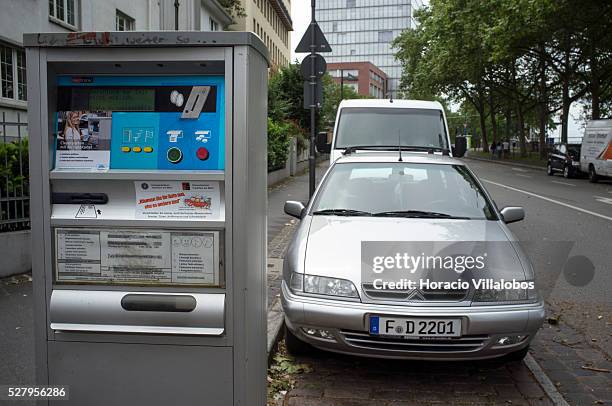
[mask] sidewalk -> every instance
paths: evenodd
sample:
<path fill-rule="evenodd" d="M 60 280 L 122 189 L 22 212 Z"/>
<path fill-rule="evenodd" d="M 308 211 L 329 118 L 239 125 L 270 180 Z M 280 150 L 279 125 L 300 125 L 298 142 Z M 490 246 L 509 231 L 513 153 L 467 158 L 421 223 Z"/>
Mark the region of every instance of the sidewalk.
<path fill-rule="evenodd" d="M 495 159 L 487 158 L 473 154 L 469 153 L 461 159 L 481 161 L 503 165 L 539 170 L 546 170 L 546 166 L 540 166 L 532 164 L 528 164 L 520 162 L 515 161 L 511 159 Z"/>
<path fill-rule="evenodd" d="M 267 274 L 268 288 L 267 293 L 268 315 L 268 342 L 267 349 L 270 356 L 273 347 L 277 340 L 283 323 L 283 316 L 280 301 L 280 289 L 281 285 L 283 260 L 288 245 L 298 224 L 298 220 L 284 213 L 284 203 L 288 200 L 297 200 L 306 204 L 308 200 L 309 174 L 307 172 L 288 179 L 268 189 L 268 263 Z M 316 175 L 317 185 L 328 166 L 328 160 L 317 164 Z"/>

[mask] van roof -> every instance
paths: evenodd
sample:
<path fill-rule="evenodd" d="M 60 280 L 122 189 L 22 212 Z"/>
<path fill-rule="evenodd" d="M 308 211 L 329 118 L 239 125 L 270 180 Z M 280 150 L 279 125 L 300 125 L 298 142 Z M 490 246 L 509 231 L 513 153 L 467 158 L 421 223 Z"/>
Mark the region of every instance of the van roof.
<path fill-rule="evenodd" d="M 443 106 L 439 102 L 435 101 L 411 100 L 393 99 L 393 102 L 389 99 L 350 99 L 348 100 L 343 100 L 340 104 L 339 108 L 362 107 L 379 107 L 392 108 L 413 108 L 420 109 L 443 110 Z"/>
<path fill-rule="evenodd" d="M 395 163 L 398 162 L 399 155 L 398 151 L 371 152 L 360 152 L 344 155 L 337 159 L 334 164 L 348 163 L 369 162 Z M 416 152 L 412 152 L 402 151 L 402 162 L 407 163 L 418 163 L 437 164 L 456 165 L 465 166 L 464 162 L 456 158 L 437 154 L 432 154 Z"/>

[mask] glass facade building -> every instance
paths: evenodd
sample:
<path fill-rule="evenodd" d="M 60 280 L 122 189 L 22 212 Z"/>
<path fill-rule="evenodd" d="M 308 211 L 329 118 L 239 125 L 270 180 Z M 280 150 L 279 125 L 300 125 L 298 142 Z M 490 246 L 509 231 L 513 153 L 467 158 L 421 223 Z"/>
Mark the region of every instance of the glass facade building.
<path fill-rule="evenodd" d="M 414 28 L 415 24 L 413 17 L 414 11 L 422 6 L 422 0 L 319 0 L 317 4 L 316 19 L 332 48 L 332 52 L 324 55 L 328 63 L 349 62 L 370 62 L 384 71 L 389 76 L 388 89 L 393 92 L 398 88 L 402 70 L 400 64 L 395 58 L 391 43 L 404 29 Z"/>

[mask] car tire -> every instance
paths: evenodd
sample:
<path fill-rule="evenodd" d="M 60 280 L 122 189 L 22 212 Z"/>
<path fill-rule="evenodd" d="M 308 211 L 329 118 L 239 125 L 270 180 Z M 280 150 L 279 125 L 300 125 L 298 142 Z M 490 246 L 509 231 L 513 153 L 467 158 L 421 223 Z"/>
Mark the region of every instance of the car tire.
<path fill-rule="evenodd" d="M 508 354 L 503 357 L 504 362 L 519 362 L 523 360 L 526 356 L 527 355 L 529 350 L 529 346 L 526 347 L 522 349 Z"/>
<path fill-rule="evenodd" d="M 554 173 L 550 162 L 548 162 L 546 170 L 547 175 L 549 176 L 553 176 Z"/>
<path fill-rule="evenodd" d="M 294 356 L 305 355 L 311 352 L 312 348 L 309 344 L 304 342 L 294 335 L 285 324 L 284 331 L 284 337 L 285 345 L 287 349 L 288 353 Z"/>
<path fill-rule="evenodd" d="M 589 176 L 589 181 L 592 183 L 597 183 L 598 179 L 598 176 L 593 165 L 590 165 L 588 174 Z"/>
<path fill-rule="evenodd" d="M 568 165 L 567 164 L 564 168 L 563 174 L 564 178 L 568 178 L 566 179 L 572 178 L 573 174 L 572 172 L 572 168 Z"/>

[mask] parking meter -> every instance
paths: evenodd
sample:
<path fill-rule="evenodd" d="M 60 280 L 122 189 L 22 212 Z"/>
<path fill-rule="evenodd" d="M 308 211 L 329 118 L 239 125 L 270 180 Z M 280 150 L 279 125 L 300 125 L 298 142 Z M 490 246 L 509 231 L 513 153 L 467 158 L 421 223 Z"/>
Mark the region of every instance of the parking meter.
<path fill-rule="evenodd" d="M 26 34 L 30 159 L 36 371 L 37 384 L 69 386 L 69 400 L 41 402 L 68 405 L 251 405 L 266 404 L 266 239 L 267 175 L 267 50 L 259 38 L 247 32 L 97 32 L 79 33 Z"/>

